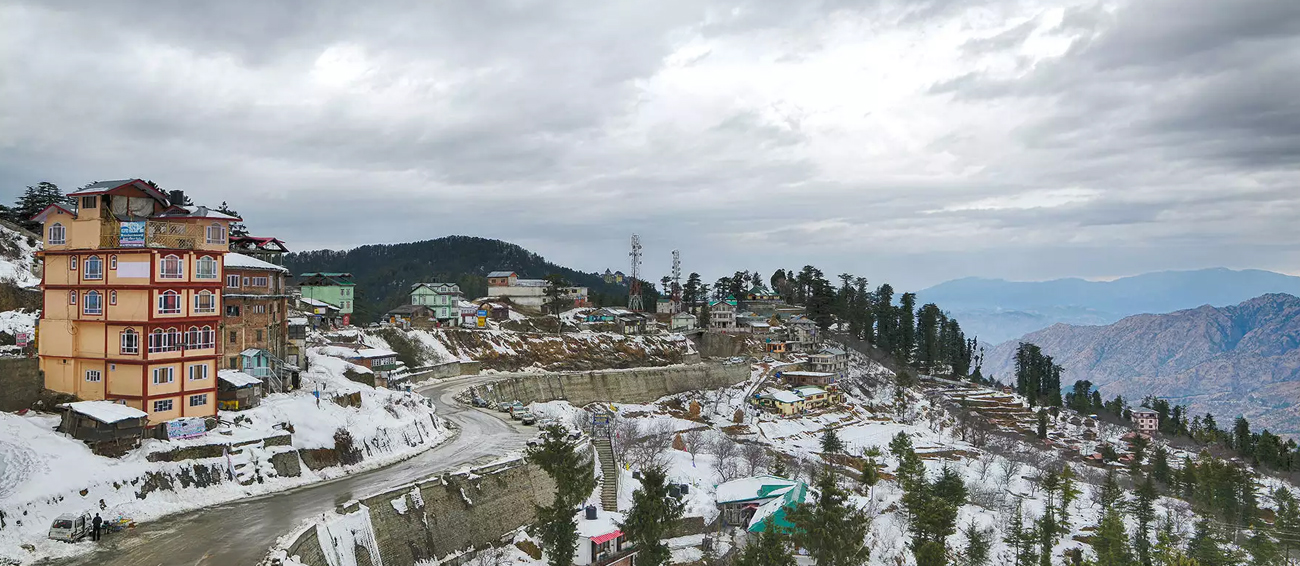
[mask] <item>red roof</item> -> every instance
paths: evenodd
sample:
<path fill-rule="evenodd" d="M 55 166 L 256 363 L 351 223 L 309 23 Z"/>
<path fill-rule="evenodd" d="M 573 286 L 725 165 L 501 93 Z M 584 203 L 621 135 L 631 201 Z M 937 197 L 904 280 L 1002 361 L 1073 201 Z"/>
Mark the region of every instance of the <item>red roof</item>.
<path fill-rule="evenodd" d="M 70 215 L 74 218 L 76 217 L 76 213 L 61 205 L 57 204 L 51 204 L 35 215 L 30 219 L 31 221 L 44 222 L 46 215 L 53 209 L 57 208 Z"/>
<path fill-rule="evenodd" d="M 613 532 L 591 538 L 591 541 L 596 544 L 600 544 L 612 540 L 616 539 L 622 536 L 623 534 L 620 529 Z"/>

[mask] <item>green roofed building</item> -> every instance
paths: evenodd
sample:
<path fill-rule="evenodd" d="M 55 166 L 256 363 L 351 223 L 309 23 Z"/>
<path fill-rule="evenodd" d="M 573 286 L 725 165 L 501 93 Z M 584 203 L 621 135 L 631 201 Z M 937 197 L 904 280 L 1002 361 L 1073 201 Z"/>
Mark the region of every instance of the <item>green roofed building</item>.
<path fill-rule="evenodd" d="M 324 302 L 337 307 L 345 325 L 350 323 L 350 319 L 353 312 L 355 299 L 355 284 L 351 273 L 320 273 L 304 273 L 298 276 L 300 288 L 304 299 L 313 299 Z"/>
<path fill-rule="evenodd" d="M 778 528 L 785 530 L 792 530 L 794 525 L 787 520 L 787 513 L 800 503 L 806 501 L 808 489 L 805 483 L 769 475 L 738 479 L 718 485 L 715 491 L 715 500 L 725 526 L 743 527 L 750 532 L 761 532 L 765 529 L 764 520 L 771 517 Z"/>

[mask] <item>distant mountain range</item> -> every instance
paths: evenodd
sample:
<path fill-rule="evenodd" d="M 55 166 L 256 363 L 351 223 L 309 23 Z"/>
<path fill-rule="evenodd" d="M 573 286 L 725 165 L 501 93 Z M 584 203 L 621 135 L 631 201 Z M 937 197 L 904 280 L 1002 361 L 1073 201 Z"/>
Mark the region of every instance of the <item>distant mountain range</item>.
<path fill-rule="evenodd" d="M 1014 353 L 1019 341 L 1035 343 L 1063 367 L 1062 385 L 1067 388 L 1077 380 L 1086 379 L 1096 384 L 1107 399 L 1120 394 L 1135 405 L 1148 393 L 1190 406 L 1195 414 L 1213 413 L 1220 424 L 1244 414 L 1256 429 L 1264 427 L 1294 436 L 1300 434 L 1300 298 L 1286 294 L 1267 294 L 1229 307 L 1206 306 L 1164 314 L 1135 315 L 1106 326 L 1078 326 L 1058 324 L 997 346 L 986 354 L 984 374 L 1006 382 L 1014 380 Z"/>
<path fill-rule="evenodd" d="M 1300 295 L 1300 278 L 1262 270 L 1233 270 L 1218 268 L 1205 270 L 1156 272 L 1108 281 L 1089 281 L 1075 278 L 1036 282 L 1016 282 L 997 279 L 968 278 L 949 281 L 918 292 L 918 304 L 933 302 L 941 306 L 960 321 L 965 332 L 978 337 L 983 344 L 996 344 L 1058 323 L 1096 325 L 1110 324 L 1132 314 L 1161 313 L 1207 305 L 1228 306 L 1269 293 Z"/>
<path fill-rule="evenodd" d="M 605 283 L 602 275 L 577 271 L 548 262 L 541 256 L 517 245 L 499 240 L 462 236 L 451 236 L 436 239 L 409 243 L 367 245 L 344 251 L 320 250 L 286 254 L 285 265 L 294 274 L 309 272 L 351 272 L 357 285 L 356 316 L 362 322 L 370 322 L 394 307 L 408 303 L 411 285 L 420 282 L 447 282 L 459 284 L 467 299 L 482 297 L 487 292 L 486 274 L 495 270 L 514 270 L 523 278 L 543 278 L 551 274 L 559 274 L 575 285 L 588 287 L 592 300 L 598 304 L 621 304 L 626 302 L 627 289 L 619 285 Z"/>

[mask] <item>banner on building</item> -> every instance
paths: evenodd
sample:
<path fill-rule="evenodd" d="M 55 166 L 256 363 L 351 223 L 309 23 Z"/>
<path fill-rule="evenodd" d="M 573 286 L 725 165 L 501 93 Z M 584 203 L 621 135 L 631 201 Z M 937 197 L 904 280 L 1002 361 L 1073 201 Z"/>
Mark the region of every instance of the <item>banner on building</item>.
<path fill-rule="evenodd" d="M 119 242 L 119 247 L 125 248 L 136 247 L 145 247 L 145 243 L 146 221 L 129 221 L 120 223 Z"/>
<path fill-rule="evenodd" d="M 191 417 L 186 418 L 180 418 L 165 422 L 168 439 L 180 439 L 197 437 L 206 434 L 206 426 L 203 418 Z"/>

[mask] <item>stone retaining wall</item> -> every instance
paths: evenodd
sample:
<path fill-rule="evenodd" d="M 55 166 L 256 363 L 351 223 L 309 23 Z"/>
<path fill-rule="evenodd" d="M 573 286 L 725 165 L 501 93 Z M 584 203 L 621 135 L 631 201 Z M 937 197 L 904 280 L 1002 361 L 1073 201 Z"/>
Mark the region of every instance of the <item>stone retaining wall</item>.
<path fill-rule="evenodd" d="M 526 403 L 537 401 L 566 400 L 577 407 L 596 401 L 634 403 L 646 403 L 662 397 L 696 389 L 714 389 L 730 386 L 743 381 L 750 376 L 749 366 L 744 364 L 693 364 L 661 367 L 587 371 L 583 372 L 506 374 L 492 385 L 496 400 L 519 401 Z"/>
<path fill-rule="evenodd" d="M 11 412 L 31 407 L 41 396 L 41 392 L 44 387 L 43 376 L 39 370 L 38 359 L 34 358 L 0 358 L 0 411 Z"/>
<path fill-rule="evenodd" d="M 534 504 L 549 504 L 554 492 L 554 483 L 542 470 L 519 459 L 501 464 L 475 469 L 469 474 L 448 474 L 441 477 L 408 485 L 374 496 L 349 503 L 338 510 L 342 514 L 353 513 L 366 506 L 383 565 L 388 566 L 412 566 L 418 561 L 436 559 L 464 551 L 494 544 L 504 535 L 535 520 Z M 287 547 L 287 553 L 309 566 L 329 566 L 315 528 L 307 528 Z M 366 554 L 359 547 L 358 554 Z"/>

